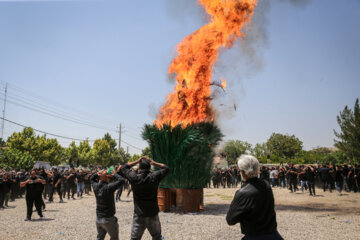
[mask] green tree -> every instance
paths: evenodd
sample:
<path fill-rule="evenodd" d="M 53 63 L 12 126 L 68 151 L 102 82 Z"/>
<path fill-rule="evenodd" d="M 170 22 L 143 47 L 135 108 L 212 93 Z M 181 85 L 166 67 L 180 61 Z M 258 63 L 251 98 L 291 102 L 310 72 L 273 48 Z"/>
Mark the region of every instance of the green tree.
<path fill-rule="evenodd" d="M 116 150 L 116 146 L 117 144 L 115 139 L 112 139 L 111 135 L 108 133 L 106 133 L 102 139 L 107 141 L 110 147 L 110 151 L 114 153 Z"/>
<path fill-rule="evenodd" d="M 151 158 L 152 158 L 152 155 L 151 150 L 149 146 L 147 146 L 147 147 L 143 149 L 141 155 L 143 156 L 147 156 Z"/>
<path fill-rule="evenodd" d="M 69 145 L 68 148 L 65 149 L 66 154 L 67 158 L 67 161 L 70 165 L 70 157 L 72 160 L 72 164 L 75 164 L 77 159 L 79 158 L 79 153 L 78 148 L 75 142 L 76 141 L 72 141 Z"/>
<path fill-rule="evenodd" d="M 111 148 L 107 140 L 102 139 L 98 139 L 94 141 L 93 147 L 90 154 L 92 161 L 90 161 L 94 164 L 98 165 L 107 166 L 111 164 Z"/>
<path fill-rule="evenodd" d="M 229 164 L 236 164 L 237 158 L 241 155 L 245 153 L 247 153 L 251 151 L 251 144 L 245 141 L 235 140 L 231 140 L 226 142 L 224 148 L 223 147 L 223 152 L 225 152 L 227 160 Z"/>
<path fill-rule="evenodd" d="M 47 139 L 46 135 L 42 136 L 37 136 L 32 128 L 24 128 L 22 132 L 14 132 L 8 139 L 6 143 L 7 152 L 3 154 L 7 157 L 7 161 L 11 161 L 19 163 L 19 167 L 20 166 L 28 168 L 35 161 L 43 161 L 48 162 L 52 165 L 56 165 L 60 163 L 63 155 L 64 150 L 61 146 L 56 139 Z M 26 159 L 31 162 L 25 163 Z M 12 165 L 11 163 L 8 164 Z"/>
<path fill-rule="evenodd" d="M 79 146 L 77 148 L 78 152 L 78 156 L 80 160 L 80 164 L 83 166 L 87 166 L 91 164 L 91 147 L 88 141 L 89 140 L 85 140 L 85 141 L 80 142 Z"/>
<path fill-rule="evenodd" d="M 274 157 L 278 159 L 281 158 L 285 158 L 290 159 L 294 158 L 296 154 L 300 152 L 302 149 L 302 141 L 301 141 L 294 135 L 285 135 L 278 133 L 273 133 L 270 137 L 266 143 L 267 148 L 272 157 L 274 156 Z"/>
<path fill-rule="evenodd" d="M 337 148 L 342 151 L 346 154 L 348 158 L 354 162 L 360 162 L 360 112 L 359 99 L 356 99 L 354 107 L 354 111 L 347 106 L 343 109 L 337 117 L 337 121 L 340 128 L 340 132 L 333 130 L 336 138 L 334 141 Z"/>
<path fill-rule="evenodd" d="M 255 147 L 251 149 L 251 154 L 255 156 L 256 158 L 257 156 L 257 159 L 261 161 L 265 161 L 267 157 L 268 151 L 266 143 L 258 143 L 254 146 Z"/>

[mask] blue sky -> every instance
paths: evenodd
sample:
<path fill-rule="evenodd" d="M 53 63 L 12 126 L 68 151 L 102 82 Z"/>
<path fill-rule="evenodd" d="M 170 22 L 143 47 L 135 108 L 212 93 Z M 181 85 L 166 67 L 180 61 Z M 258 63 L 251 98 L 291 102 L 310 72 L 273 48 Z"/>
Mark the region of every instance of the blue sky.
<path fill-rule="evenodd" d="M 51 133 L 79 139 L 94 139 L 102 137 L 107 130 L 117 139 L 116 127 L 121 123 L 124 127 L 122 147 L 129 146 L 130 153 L 139 153 L 147 144 L 141 140 L 141 129 L 145 123 L 152 123 L 158 108 L 164 102 L 166 95 L 172 91 L 174 83 L 168 80 L 167 68 L 175 54 L 175 47 L 183 38 L 203 25 L 207 20 L 201 8 L 192 0 L 173 1 L 169 0 L 147 1 L 4 1 L 0 1 L 0 102 L 3 107 L 5 82 L 9 84 L 6 118 L 15 122 Z M 227 94 L 218 94 L 217 102 L 218 122 L 227 139 L 240 139 L 254 144 L 267 141 L 272 132 L 294 134 L 304 142 L 305 150 L 318 146 L 333 146 L 333 129 L 338 129 L 336 117 L 345 105 L 353 106 L 356 98 L 360 97 L 360 1 L 354 0 L 339 1 L 335 0 L 315 0 L 299 5 L 280 0 L 260 0 L 252 26 L 248 31 L 248 38 L 237 43 L 233 48 L 222 52 L 214 71 L 214 78 L 225 76 L 229 83 Z M 20 131 L 21 127 L 5 122 L 4 138 L 14 131 Z M 71 140 L 58 138 L 60 143 L 67 147 Z M 81 124 L 59 118 L 60 117 L 81 122 Z"/>

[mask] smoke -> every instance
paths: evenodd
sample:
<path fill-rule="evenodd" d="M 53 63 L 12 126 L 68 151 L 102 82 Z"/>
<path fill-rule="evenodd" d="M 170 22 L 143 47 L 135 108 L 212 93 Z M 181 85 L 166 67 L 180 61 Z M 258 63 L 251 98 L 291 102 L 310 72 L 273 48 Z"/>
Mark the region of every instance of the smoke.
<path fill-rule="evenodd" d="M 265 60 L 263 56 L 264 52 L 269 45 L 268 38 L 269 10 L 270 12 L 272 0 L 258 0 L 258 5 L 255 11 L 250 25 L 244 30 L 245 36 L 244 38 L 238 40 L 231 49 L 223 49 L 215 66 L 214 71 L 213 78 L 215 81 L 221 78 L 225 78 L 228 83 L 226 94 L 219 94 L 217 90 L 213 90 L 213 106 L 216 115 L 215 118 L 217 122 L 221 127 L 226 126 L 224 123 L 229 119 L 236 116 L 236 111 L 239 111 L 238 106 L 246 95 L 246 92 L 242 82 L 243 78 L 250 79 L 262 71 L 266 65 Z M 305 8 L 312 0 L 277 0 L 281 3 L 288 3 L 299 8 Z"/>

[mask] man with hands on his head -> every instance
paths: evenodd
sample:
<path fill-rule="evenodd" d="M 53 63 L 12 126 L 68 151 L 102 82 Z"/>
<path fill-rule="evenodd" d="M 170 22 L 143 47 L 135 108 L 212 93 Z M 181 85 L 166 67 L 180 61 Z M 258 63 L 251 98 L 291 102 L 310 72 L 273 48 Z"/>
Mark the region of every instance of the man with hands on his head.
<path fill-rule="evenodd" d="M 158 163 L 147 157 L 143 156 L 134 162 L 128 163 L 123 166 L 118 168 L 118 172 L 123 176 L 129 180 L 133 191 L 134 206 L 133 225 L 132 223 L 131 238 L 133 240 L 140 240 L 145 230 L 147 228 L 151 235 L 153 240 L 157 240 L 161 239 L 161 227 L 158 214 L 159 210 L 157 199 L 157 192 L 160 181 L 169 173 L 170 169 L 164 164 Z M 139 163 L 139 171 L 134 171 L 130 169 Z M 151 165 L 155 165 L 159 170 L 151 172 Z"/>
<path fill-rule="evenodd" d="M 90 180 L 93 187 L 94 192 L 96 199 L 96 214 L 97 240 L 103 240 L 107 232 L 110 236 L 110 240 L 118 240 L 119 226 L 117 222 L 117 218 L 114 216 L 116 211 L 114 197 L 114 192 L 119 186 L 123 184 L 124 180 L 121 176 L 117 174 L 114 169 L 110 174 L 107 170 L 101 170 L 91 176 Z"/>

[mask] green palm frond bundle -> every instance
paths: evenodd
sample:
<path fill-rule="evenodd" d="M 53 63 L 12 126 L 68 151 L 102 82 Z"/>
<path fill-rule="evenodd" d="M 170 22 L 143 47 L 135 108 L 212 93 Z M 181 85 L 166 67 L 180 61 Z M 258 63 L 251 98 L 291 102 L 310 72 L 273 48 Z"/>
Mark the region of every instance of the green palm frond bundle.
<path fill-rule="evenodd" d="M 223 136 L 218 127 L 211 122 L 204 122 L 196 124 L 190 125 L 184 128 L 180 125 L 173 127 L 169 125 L 165 124 L 159 129 L 154 125 L 145 125 L 142 135 L 143 139 L 149 143 L 153 159 L 158 162 L 163 163 L 170 167 L 171 171 L 169 175 L 161 182 L 161 187 L 172 188 L 184 188 L 188 189 L 201 188 L 205 187 L 211 177 L 211 168 L 214 155 L 214 148 L 219 142 Z"/>

